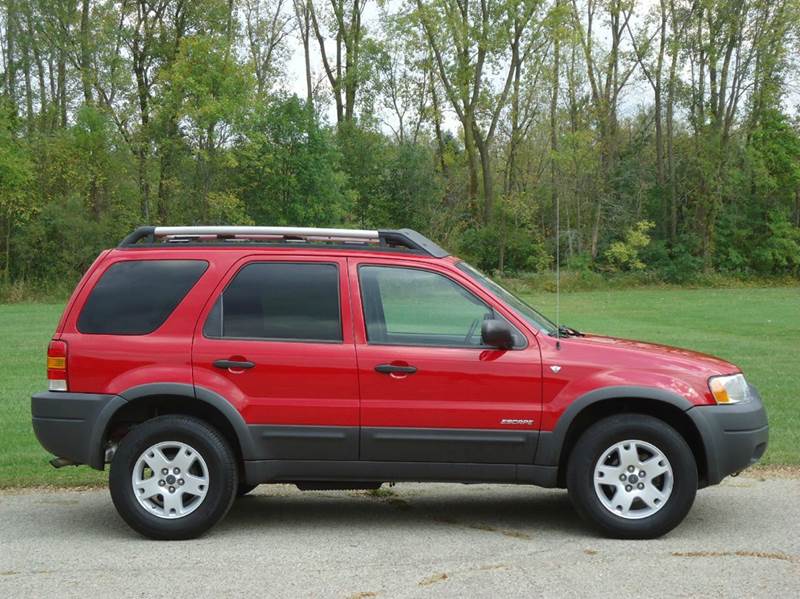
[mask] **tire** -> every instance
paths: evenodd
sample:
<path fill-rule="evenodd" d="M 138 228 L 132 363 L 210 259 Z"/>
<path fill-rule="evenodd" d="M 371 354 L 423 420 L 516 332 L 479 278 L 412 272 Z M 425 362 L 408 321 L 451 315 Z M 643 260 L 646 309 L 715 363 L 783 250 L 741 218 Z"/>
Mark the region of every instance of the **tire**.
<path fill-rule="evenodd" d="M 243 483 L 239 483 L 236 494 L 236 497 L 239 498 L 244 496 L 248 494 L 255 489 L 259 485 L 254 485 Z"/>
<path fill-rule="evenodd" d="M 698 485 L 697 467 L 693 453 L 683 437 L 673 428 L 660 419 L 640 414 L 621 414 L 606 418 L 594 424 L 580 436 L 569 458 L 566 477 L 569 496 L 576 510 L 583 519 L 598 528 L 607 536 L 625 539 L 650 539 L 662 536 L 678 525 L 688 513 L 693 503 Z"/>
<path fill-rule="evenodd" d="M 194 538 L 201 535 L 224 517 L 233 503 L 238 487 L 238 475 L 236 459 L 228 443 L 218 431 L 204 422 L 195 418 L 177 415 L 167 415 L 154 418 L 136 427 L 122 439 L 111 463 L 109 479 L 109 488 L 113 502 L 120 515 L 130 527 L 146 537 L 161 540 L 180 540 Z"/>

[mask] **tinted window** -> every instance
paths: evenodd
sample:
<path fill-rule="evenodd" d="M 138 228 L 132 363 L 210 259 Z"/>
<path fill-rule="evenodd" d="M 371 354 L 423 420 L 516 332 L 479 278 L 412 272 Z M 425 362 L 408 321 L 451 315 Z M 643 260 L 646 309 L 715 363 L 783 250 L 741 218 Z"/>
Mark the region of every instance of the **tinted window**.
<path fill-rule="evenodd" d="M 115 263 L 106 270 L 90 294 L 78 319 L 78 329 L 81 333 L 98 334 L 140 335 L 151 333 L 164 323 L 169 316 L 207 268 L 206 261 L 190 260 L 134 260 Z"/>
<path fill-rule="evenodd" d="M 241 269 L 217 301 L 205 324 L 204 333 L 207 337 L 255 338 L 279 340 L 310 341 L 342 341 L 339 302 L 339 278 L 337 266 L 329 264 L 297 263 L 252 263 Z"/>
<path fill-rule="evenodd" d="M 481 321 L 490 318 L 500 318 L 490 307 L 448 277 L 424 270 L 392 267 L 362 266 L 359 271 L 368 340 L 372 343 L 407 345 L 425 345 L 481 347 Z"/>

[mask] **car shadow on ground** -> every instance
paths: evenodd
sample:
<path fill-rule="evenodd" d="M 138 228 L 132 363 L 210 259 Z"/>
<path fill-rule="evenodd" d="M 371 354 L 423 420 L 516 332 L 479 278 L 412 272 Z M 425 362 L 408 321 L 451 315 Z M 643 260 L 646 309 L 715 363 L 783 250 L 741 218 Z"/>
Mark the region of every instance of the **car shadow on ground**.
<path fill-rule="evenodd" d="M 218 530 L 227 534 L 239 528 L 270 527 L 279 522 L 282 526 L 300 532 L 324 526 L 330 528 L 374 528 L 384 533 L 392 529 L 408 532 L 418 528 L 428 530 L 437 525 L 497 533 L 508 537 L 524 539 L 550 532 L 562 535 L 594 536 L 594 532 L 582 522 L 572 507 L 565 491 L 535 492 L 529 489 L 484 489 L 478 494 L 466 486 L 454 485 L 449 489 L 426 493 L 424 489 L 411 492 L 397 492 L 385 487 L 376 493 L 360 491 L 320 491 L 271 494 L 268 486 L 262 486 L 256 494 L 238 499 Z"/>

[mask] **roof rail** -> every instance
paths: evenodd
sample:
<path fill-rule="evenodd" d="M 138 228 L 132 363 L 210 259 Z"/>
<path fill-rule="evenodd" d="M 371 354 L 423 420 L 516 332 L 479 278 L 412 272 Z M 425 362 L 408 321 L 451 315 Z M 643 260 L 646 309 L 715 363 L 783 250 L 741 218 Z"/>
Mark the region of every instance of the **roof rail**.
<path fill-rule="evenodd" d="M 124 238 L 118 247 L 123 248 L 136 247 L 142 240 L 144 245 L 152 245 L 161 242 L 181 243 L 183 245 L 199 242 L 240 240 L 274 244 L 283 242 L 300 241 L 323 243 L 337 242 L 348 244 L 359 244 L 374 247 L 399 247 L 424 253 L 439 258 L 450 254 L 426 237 L 411 229 L 385 230 L 368 230 L 298 227 L 242 226 L 141 226 Z"/>

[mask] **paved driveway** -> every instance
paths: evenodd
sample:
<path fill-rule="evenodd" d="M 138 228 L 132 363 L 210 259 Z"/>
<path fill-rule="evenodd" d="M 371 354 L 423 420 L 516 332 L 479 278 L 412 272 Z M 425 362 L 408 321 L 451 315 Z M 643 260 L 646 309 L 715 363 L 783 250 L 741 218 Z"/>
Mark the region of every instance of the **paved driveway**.
<path fill-rule="evenodd" d="M 117 516 L 106 491 L 5 493 L 0 495 L 0 597 L 92 596 L 191 597 L 246 595 L 252 597 L 408 597 L 655 596 L 800 596 L 800 478 L 764 479 L 741 477 L 701 492 L 687 520 L 667 537 L 654 541 L 618 541 L 599 538 L 577 519 L 564 492 L 505 485 L 401 484 L 375 495 L 359 492 L 300 492 L 289 486 L 262 486 L 255 494 L 238 501 L 225 521 L 199 541 L 152 543 L 133 534 Z"/>

